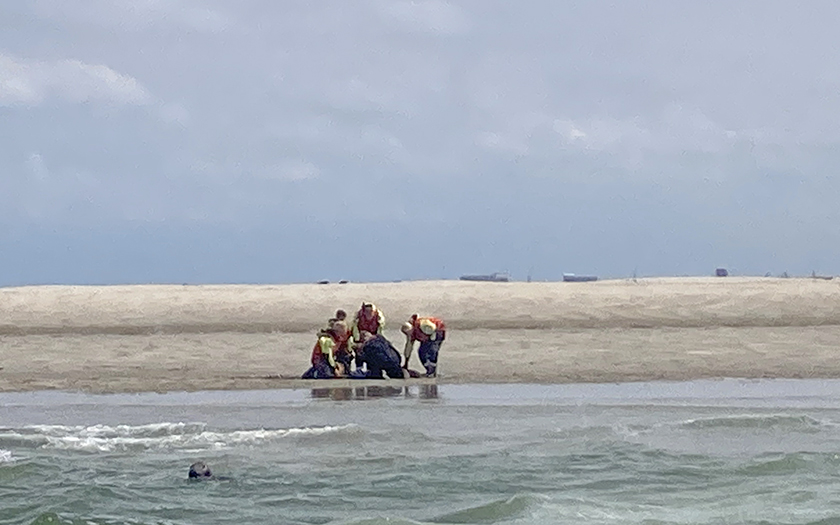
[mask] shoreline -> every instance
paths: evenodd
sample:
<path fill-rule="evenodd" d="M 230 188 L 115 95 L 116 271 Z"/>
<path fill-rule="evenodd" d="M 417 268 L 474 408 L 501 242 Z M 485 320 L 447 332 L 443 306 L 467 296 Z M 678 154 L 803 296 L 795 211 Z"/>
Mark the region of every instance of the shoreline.
<path fill-rule="evenodd" d="M 687 401 L 700 402 L 702 406 L 730 404 L 737 405 L 761 403 L 770 398 L 781 400 L 792 406 L 823 406 L 836 407 L 836 399 L 840 398 L 840 379 L 770 379 L 718 378 L 683 381 L 659 381 L 616 383 L 539 384 L 535 383 L 472 383 L 443 385 L 407 383 L 400 381 L 354 382 L 352 386 L 335 386 L 320 388 L 237 390 L 202 390 L 196 391 L 97 393 L 52 390 L 0 393 L 0 408 L 13 408 L 62 405 L 169 406 L 175 405 L 194 406 L 255 405 L 309 402 L 324 399 L 343 401 L 389 398 L 432 400 L 442 399 L 469 404 L 515 404 L 550 400 L 577 405 L 582 403 L 635 404 L 642 402 L 683 405 Z"/>
<path fill-rule="evenodd" d="M 840 280 L 752 278 L 663 278 L 582 283 L 480 283 L 445 281 L 332 285 L 228 285 L 194 286 L 148 285 L 101 287 L 50 286 L 0 289 L 0 392 L 55 390 L 105 393 L 222 390 L 338 388 L 339 380 L 320 380 L 313 384 L 297 378 L 307 367 L 316 332 L 338 307 L 351 313 L 357 301 L 372 300 L 386 313 L 386 336 L 402 351 L 403 339 L 397 328 L 412 312 L 442 316 L 450 330 L 440 354 L 441 375 L 436 384 L 560 384 L 671 381 L 722 378 L 840 378 Z M 415 352 L 411 368 L 421 368 Z M 346 388 L 361 385 L 354 379 Z"/>

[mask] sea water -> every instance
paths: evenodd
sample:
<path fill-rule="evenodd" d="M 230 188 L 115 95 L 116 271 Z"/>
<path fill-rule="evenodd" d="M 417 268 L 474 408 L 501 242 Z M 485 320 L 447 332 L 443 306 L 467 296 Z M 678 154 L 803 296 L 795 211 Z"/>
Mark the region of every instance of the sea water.
<path fill-rule="evenodd" d="M 348 389 L 112 395 L 49 392 L 0 394 L 0 523 L 77 524 L 242 523 L 312 524 L 443 523 L 492 524 L 590 523 L 595 524 L 777 524 L 840 523 L 840 381 L 787 380 L 763 381 L 720 380 L 679 383 L 544 386 L 536 385 L 417 385 L 406 388 L 385 386 Z M 202 459 L 212 468 L 218 479 L 197 482 L 187 480 L 188 465 Z"/>

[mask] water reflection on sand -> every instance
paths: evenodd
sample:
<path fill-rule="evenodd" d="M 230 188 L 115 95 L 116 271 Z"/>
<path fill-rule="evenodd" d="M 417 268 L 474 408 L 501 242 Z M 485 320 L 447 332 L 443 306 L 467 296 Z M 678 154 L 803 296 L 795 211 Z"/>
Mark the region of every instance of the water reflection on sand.
<path fill-rule="evenodd" d="M 394 398 L 398 397 L 426 399 L 439 399 L 438 384 L 424 384 L 422 385 L 403 386 L 383 385 L 373 385 L 356 387 L 352 388 L 348 387 L 316 388 L 311 389 L 311 399 L 330 399 L 336 401 L 360 400 L 376 398 Z"/>

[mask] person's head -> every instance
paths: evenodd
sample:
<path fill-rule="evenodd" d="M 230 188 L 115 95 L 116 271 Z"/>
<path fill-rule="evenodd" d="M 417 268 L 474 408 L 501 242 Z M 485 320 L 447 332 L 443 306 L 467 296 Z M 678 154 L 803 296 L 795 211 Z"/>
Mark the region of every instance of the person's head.
<path fill-rule="evenodd" d="M 209 478 L 213 476 L 211 470 L 203 461 L 199 461 L 194 463 L 190 466 L 188 475 L 190 479 L 194 479 Z"/>
<path fill-rule="evenodd" d="M 431 336 L 436 333 L 437 328 L 436 324 L 432 320 L 424 318 L 420 320 L 418 324 L 421 332 L 428 336 Z"/>
<path fill-rule="evenodd" d="M 361 312 L 364 316 L 369 318 L 373 316 L 375 309 L 375 305 L 374 307 L 373 303 L 367 302 L 363 302 L 361 308 Z"/>
<path fill-rule="evenodd" d="M 373 333 L 364 330 L 360 332 L 360 339 L 363 343 L 368 341 L 376 337 Z"/>
<path fill-rule="evenodd" d="M 346 320 L 347 315 L 345 311 L 342 309 L 340 309 L 336 311 L 335 318 L 337 320 L 342 321 Z"/>
<path fill-rule="evenodd" d="M 348 331 L 348 328 L 346 322 L 342 320 L 336 320 L 331 326 L 331 332 L 338 337 L 342 337 L 346 335 Z"/>

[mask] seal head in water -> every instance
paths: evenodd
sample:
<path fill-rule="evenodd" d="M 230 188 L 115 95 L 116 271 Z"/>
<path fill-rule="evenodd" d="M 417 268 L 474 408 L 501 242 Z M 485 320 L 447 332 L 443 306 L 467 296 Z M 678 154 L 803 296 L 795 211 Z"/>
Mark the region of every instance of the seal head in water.
<path fill-rule="evenodd" d="M 189 478 L 192 479 L 211 478 L 213 475 L 209 467 L 202 461 L 199 461 L 192 464 L 189 469 Z"/>

